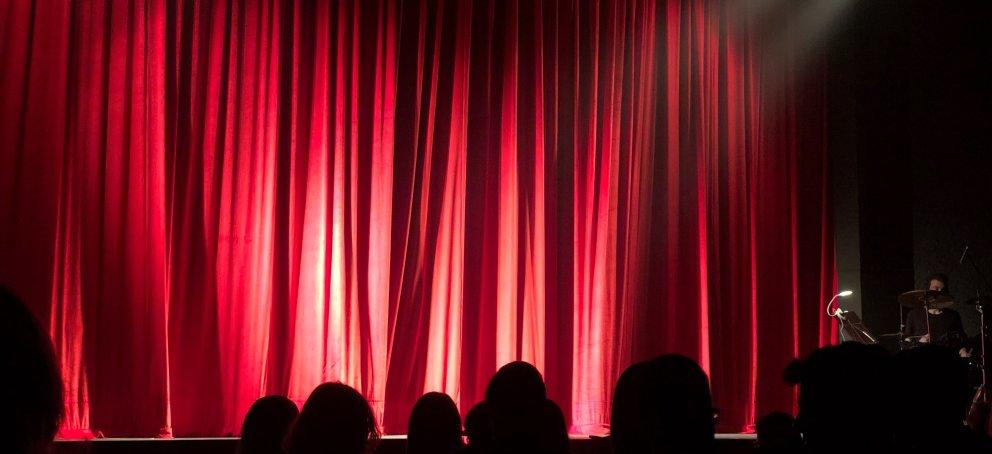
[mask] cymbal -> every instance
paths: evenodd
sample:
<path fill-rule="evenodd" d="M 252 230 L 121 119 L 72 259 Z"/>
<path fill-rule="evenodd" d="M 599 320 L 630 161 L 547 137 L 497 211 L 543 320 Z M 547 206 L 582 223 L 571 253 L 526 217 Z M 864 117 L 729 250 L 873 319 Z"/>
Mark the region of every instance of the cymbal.
<path fill-rule="evenodd" d="M 953 304 L 953 298 L 948 294 L 930 290 L 914 290 L 901 294 L 898 298 L 899 303 L 904 306 L 909 308 L 924 307 L 925 302 L 927 307 L 933 309 L 941 309 L 949 307 Z"/>
<path fill-rule="evenodd" d="M 992 305 L 992 296 L 983 296 L 979 297 L 975 297 L 970 299 L 966 301 L 966 304 L 971 305 L 978 305 L 987 306 Z"/>

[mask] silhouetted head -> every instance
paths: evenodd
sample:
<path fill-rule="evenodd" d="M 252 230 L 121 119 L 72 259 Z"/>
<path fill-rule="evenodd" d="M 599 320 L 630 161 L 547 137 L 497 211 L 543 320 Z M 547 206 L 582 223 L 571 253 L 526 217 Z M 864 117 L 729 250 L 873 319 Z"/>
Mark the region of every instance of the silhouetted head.
<path fill-rule="evenodd" d="M 796 367 L 799 378 L 799 411 L 796 424 L 810 453 L 845 452 L 856 446 L 867 452 L 884 452 L 891 448 L 892 390 L 891 359 L 885 350 L 878 346 L 847 342 L 840 345 L 821 348 Z"/>
<path fill-rule="evenodd" d="M 474 406 L 467 414 L 465 420 L 465 430 L 468 440 L 468 446 L 474 452 L 488 452 L 492 449 L 494 437 L 492 416 L 488 406 L 484 401 Z"/>
<path fill-rule="evenodd" d="M 494 433 L 495 452 L 532 452 L 537 446 L 540 428 L 538 421 L 546 400 L 546 389 L 539 371 L 533 366 L 527 363 L 518 361 L 506 365 L 499 369 L 489 383 L 486 394 L 486 402 L 492 414 Z"/>
<path fill-rule="evenodd" d="M 894 361 L 898 398 L 896 403 L 898 410 L 892 415 L 898 419 L 895 426 L 900 439 L 912 444 L 911 440 L 929 437 L 945 437 L 962 429 L 964 420 L 970 403 L 971 393 L 968 381 L 968 368 L 966 362 L 956 352 L 944 347 L 935 345 L 925 345 L 898 353 Z"/>
<path fill-rule="evenodd" d="M 493 411 L 499 412 L 501 408 L 520 406 L 537 406 L 546 398 L 546 388 L 540 373 L 533 365 L 522 361 L 516 361 L 507 364 L 500 368 L 489 382 L 486 393 L 486 400 Z"/>
<path fill-rule="evenodd" d="M 950 293 L 949 284 L 949 279 L 947 275 L 942 273 L 933 273 L 927 277 L 926 282 L 927 289 L 941 292 L 942 293 Z"/>
<path fill-rule="evenodd" d="M 5 446 L 4 452 L 23 453 L 43 452 L 48 449 L 56 433 L 63 414 L 63 387 L 51 340 L 24 304 L 6 289 L 0 287 L 0 369 L 3 373 L 3 383 L 0 387 L 0 446 Z"/>
<path fill-rule="evenodd" d="M 290 432 L 286 445 L 288 454 L 326 454 L 330 453 L 353 454 L 362 453 L 370 441 L 378 440 L 378 435 L 373 412 L 364 397 L 351 387 L 340 383 L 325 383 L 320 385 L 311 393 Z"/>
<path fill-rule="evenodd" d="M 239 449 L 239 454 L 278 454 L 282 452 L 283 444 L 289 429 L 300 412 L 295 403 L 282 396 L 266 396 L 255 401 L 246 414 L 242 425 Z"/>
<path fill-rule="evenodd" d="M 426 394 L 419 399 L 413 407 L 409 421 L 407 440 L 407 452 L 411 454 L 445 454 L 457 452 L 462 446 L 461 436 L 462 432 L 460 416 L 457 407 L 451 398 L 446 393 L 432 392 Z"/>
<path fill-rule="evenodd" d="M 715 423 L 708 378 L 698 364 L 686 357 L 679 355 L 664 355 L 650 361 L 634 364 L 623 373 L 618 381 L 614 394 L 611 419 L 611 436 L 616 454 L 637 453 L 707 453 L 713 451 Z"/>
<path fill-rule="evenodd" d="M 756 424 L 757 440 L 757 445 L 759 453 L 791 453 L 798 452 L 801 448 L 802 442 L 801 437 L 795 426 L 795 420 L 791 415 L 781 412 L 773 412 L 759 419 Z"/>

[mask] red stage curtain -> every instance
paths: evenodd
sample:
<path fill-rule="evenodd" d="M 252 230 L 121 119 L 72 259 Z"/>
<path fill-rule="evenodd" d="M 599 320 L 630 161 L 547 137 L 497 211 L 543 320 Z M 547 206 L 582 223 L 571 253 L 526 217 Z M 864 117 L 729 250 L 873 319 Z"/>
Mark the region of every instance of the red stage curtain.
<path fill-rule="evenodd" d="M 660 353 L 679 352 L 697 358 L 710 373 L 724 431 L 743 431 L 764 411 L 793 409 L 794 394 L 779 378 L 787 361 L 831 339 L 834 330 L 821 317 L 821 302 L 835 290 L 826 165 L 822 57 L 798 54 L 788 23 L 741 8 L 742 2 L 631 0 L 106 1 L 0 0 L 0 280 L 28 299 L 53 336 L 67 385 L 67 432 L 91 428 L 114 436 L 215 435 L 236 432 L 247 406 L 261 394 L 282 393 L 300 403 L 317 383 L 340 379 L 365 393 L 390 433 L 403 432 L 410 405 L 426 390 L 448 392 L 465 411 L 482 398 L 488 377 L 502 364 L 519 358 L 538 365 L 576 433 L 600 432 L 607 426 L 612 386 L 625 365 Z"/>

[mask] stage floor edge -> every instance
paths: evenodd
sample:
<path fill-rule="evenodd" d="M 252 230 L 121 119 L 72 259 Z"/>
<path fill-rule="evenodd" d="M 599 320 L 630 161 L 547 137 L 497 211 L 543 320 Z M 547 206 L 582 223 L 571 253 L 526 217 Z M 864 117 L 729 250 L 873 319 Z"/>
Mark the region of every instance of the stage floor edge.
<path fill-rule="evenodd" d="M 215 438 L 107 438 L 87 440 L 57 440 L 52 454 L 235 454 L 239 438 L 232 437 L 217 437 Z M 717 454 L 735 454 L 754 453 L 755 434 L 718 434 L 716 438 L 717 442 Z M 580 436 L 570 436 L 572 454 L 612 454 L 612 448 L 607 438 Z M 381 438 L 376 454 L 404 454 L 406 435 L 387 435 Z"/>

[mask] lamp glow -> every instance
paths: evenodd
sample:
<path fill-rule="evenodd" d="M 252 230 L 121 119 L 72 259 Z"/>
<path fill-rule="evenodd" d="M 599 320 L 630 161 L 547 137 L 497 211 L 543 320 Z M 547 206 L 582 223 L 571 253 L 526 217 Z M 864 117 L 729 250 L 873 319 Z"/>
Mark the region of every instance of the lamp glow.
<path fill-rule="evenodd" d="M 830 299 L 826 305 L 826 313 L 828 317 L 835 316 L 837 312 L 841 312 L 839 308 L 835 310 L 831 310 L 831 307 L 834 301 L 839 297 L 846 297 L 852 295 L 853 291 L 849 290 L 845 290 L 835 295 Z"/>

